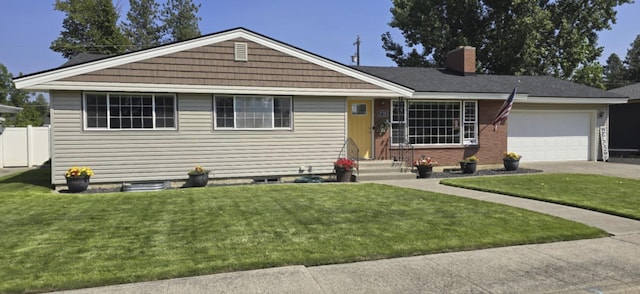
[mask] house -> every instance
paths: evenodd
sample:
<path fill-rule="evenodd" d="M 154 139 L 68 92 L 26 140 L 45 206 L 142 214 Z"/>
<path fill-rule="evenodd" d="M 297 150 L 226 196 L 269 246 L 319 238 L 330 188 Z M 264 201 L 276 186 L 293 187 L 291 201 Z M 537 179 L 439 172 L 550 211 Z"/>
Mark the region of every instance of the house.
<path fill-rule="evenodd" d="M 630 97 L 629 103 L 625 104 L 621 104 L 611 105 L 610 110 L 610 150 L 612 155 L 623 155 L 637 153 L 640 151 L 640 137 L 636 133 L 640 126 L 640 83 L 630 85 L 610 90 L 610 92 Z"/>
<path fill-rule="evenodd" d="M 5 113 L 19 113 L 22 109 L 23 108 L 11 106 L 0 104 L 0 114 Z M 2 134 L 4 130 L 5 126 L 3 124 L 5 120 L 5 118 L 4 117 L 0 117 L 0 134 Z"/>
<path fill-rule="evenodd" d="M 23 108 L 11 106 L 0 104 L 0 113 L 17 113 L 21 111 L 22 109 Z"/>
<path fill-rule="evenodd" d="M 424 154 L 434 157 L 442 164 L 453 165 L 465 156 L 476 154 L 482 163 L 499 163 L 505 150 L 521 152 L 526 160 L 598 160 L 598 127 L 607 125 L 609 104 L 627 102 L 624 96 L 548 77 L 527 77 L 475 75 L 475 49 L 465 46 L 451 52 L 448 69 L 351 67 L 242 28 L 236 28 L 180 42 L 114 56 L 82 56 L 61 67 L 16 78 L 16 88 L 50 92 L 52 135 L 52 184 L 64 184 L 64 173 L 72 165 L 87 165 L 96 171 L 91 183 L 156 180 L 182 180 L 193 166 L 201 165 L 212 170 L 212 178 L 223 179 L 294 176 L 311 167 L 316 174 L 332 173 L 334 160 L 341 154 L 349 137 L 359 146 L 359 157 L 370 159 L 391 159 L 408 150 L 416 157 Z M 507 123 L 494 131 L 491 121 L 519 79 L 520 83 L 515 105 Z M 381 133 L 387 122 L 391 130 Z"/>

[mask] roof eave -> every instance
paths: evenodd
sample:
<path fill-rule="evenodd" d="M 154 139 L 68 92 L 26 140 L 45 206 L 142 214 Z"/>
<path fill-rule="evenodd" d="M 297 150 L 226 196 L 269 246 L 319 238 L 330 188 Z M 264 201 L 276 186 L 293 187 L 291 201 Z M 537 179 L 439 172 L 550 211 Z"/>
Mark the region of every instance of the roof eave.
<path fill-rule="evenodd" d="M 553 104 L 623 104 L 628 102 L 628 98 L 620 98 L 598 97 L 591 98 L 579 97 L 540 97 L 531 96 L 524 100 L 519 102 L 528 103 Z"/>
<path fill-rule="evenodd" d="M 324 88 L 298 88 L 276 87 L 231 86 L 168 84 L 119 83 L 93 82 L 83 82 L 55 81 L 31 87 L 28 89 L 34 91 L 64 90 L 71 91 L 97 91 L 118 92 L 116 91 L 155 92 L 190 93 L 214 94 L 275 95 L 319 96 L 378 97 L 388 97 L 390 98 L 399 97 L 397 92 L 385 89 L 346 89 Z"/>
<path fill-rule="evenodd" d="M 0 104 L 0 113 L 18 113 L 23 110 L 21 109 L 23 108 L 11 106 Z"/>

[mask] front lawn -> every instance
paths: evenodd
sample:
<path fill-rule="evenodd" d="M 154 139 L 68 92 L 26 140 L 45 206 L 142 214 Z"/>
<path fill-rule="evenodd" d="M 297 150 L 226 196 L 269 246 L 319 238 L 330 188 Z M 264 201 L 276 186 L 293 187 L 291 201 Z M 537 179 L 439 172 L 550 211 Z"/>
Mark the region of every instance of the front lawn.
<path fill-rule="evenodd" d="M 499 177 L 466 178 L 462 179 L 449 179 L 441 181 L 442 184 L 527 198 L 546 201 L 583 208 L 640 220 L 640 180 L 596 175 L 578 174 L 536 174 L 534 175 L 523 175 Z"/>
<path fill-rule="evenodd" d="M 0 180 L 0 292 L 36 292 L 78 288 L 298 264 L 313 265 L 337 263 L 531 243 L 602 237 L 608 235 L 601 230 L 558 218 L 506 206 L 440 194 L 375 184 L 288 184 L 233 186 L 209 188 L 176 189 L 159 192 L 88 194 L 56 194 L 47 189 L 48 170 L 34 170 Z"/>

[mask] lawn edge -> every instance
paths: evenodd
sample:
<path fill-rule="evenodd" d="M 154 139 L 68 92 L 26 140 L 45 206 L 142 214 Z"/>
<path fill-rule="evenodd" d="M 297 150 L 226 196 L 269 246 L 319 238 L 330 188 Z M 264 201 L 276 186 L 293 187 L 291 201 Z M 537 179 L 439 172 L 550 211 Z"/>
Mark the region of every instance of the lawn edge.
<path fill-rule="evenodd" d="M 640 217 L 636 216 L 600 208 L 587 205 L 583 205 L 561 201 L 557 201 L 548 199 L 540 198 L 533 196 L 516 193 L 511 193 L 499 190 L 500 189 L 484 188 L 476 187 L 472 185 L 468 185 L 456 183 L 452 183 L 451 181 L 463 180 L 465 179 L 446 179 L 441 181 L 440 180 L 440 184 L 448 186 L 478 191 L 499 194 L 501 195 L 517 197 L 527 199 L 556 204 L 578 208 L 607 214 L 611 215 L 640 221 Z"/>

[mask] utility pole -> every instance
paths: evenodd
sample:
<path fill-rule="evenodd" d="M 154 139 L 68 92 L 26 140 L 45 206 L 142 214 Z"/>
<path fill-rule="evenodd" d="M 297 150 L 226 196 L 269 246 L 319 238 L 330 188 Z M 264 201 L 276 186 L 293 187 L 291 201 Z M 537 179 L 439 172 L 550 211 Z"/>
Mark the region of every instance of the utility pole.
<path fill-rule="evenodd" d="M 356 41 L 352 44 L 356 46 L 356 53 L 353 57 L 352 55 L 352 62 L 355 62 L 359 67 L 360 63 L 360 45 L 361 43 L 359 35 L 358 34 Z"/>

